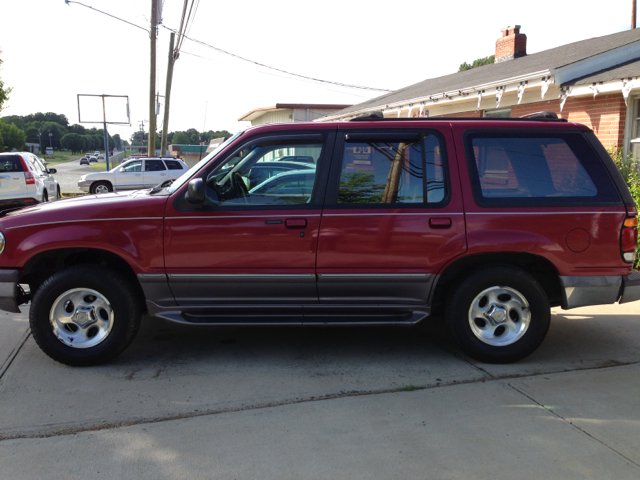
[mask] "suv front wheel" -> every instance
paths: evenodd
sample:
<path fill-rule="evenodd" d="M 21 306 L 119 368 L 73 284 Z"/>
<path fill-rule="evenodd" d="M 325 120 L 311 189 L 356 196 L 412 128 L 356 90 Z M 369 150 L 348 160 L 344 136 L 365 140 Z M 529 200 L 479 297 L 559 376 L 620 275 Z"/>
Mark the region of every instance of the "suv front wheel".
<path fill-rule="evenodd" d="M 139 328 L 141 317 L 141 308 L 140 303 L 133 293 L 134 289 L 126 279 L 110 269 L 94 265 L 81 265 L 68 268 L 53 275 L 43 282 L 34 294 L 29 316 L 32 335 L 39 346 L 49 357 L 61 363 L 73 366 L 85 366 L 101 364 L 110 360 L 126 349 L 133 340 Z"/>
<path fill-rule="evenodd" d="M 475 359 L 489 363 L 508 363 L 517 361 L 529 355 L 538 348 L 546 336 L 550 322 L 550 306 L 546 293 L 536 280 L 528 273 L 518 268 L 505 266 L 495 266 L 476 271 L 467 276 L 450 295 L 446 307 L 446 322 L 449 330 L 456 342 L 466 354 Z"/>

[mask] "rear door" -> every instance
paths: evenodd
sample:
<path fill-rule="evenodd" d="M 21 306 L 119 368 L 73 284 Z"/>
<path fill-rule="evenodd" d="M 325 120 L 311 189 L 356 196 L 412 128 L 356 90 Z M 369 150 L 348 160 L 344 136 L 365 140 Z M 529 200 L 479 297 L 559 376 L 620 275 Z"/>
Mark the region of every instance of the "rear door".
<path fill-rule="evenodd" d="M 341 126 L 336 144 L 319 237 L 317 265 L 319 302 L 329 304 L 387 304 L 424 305 L 428 303 L 430 289 L 437 273 L 446 263 L 466 250 L 465 226 L 454 145 L 449 125 L 444 123 L 429 129 L 419 129 L 410 124 L 405 128 L 360 130 Z"/>
<path fill-rule="evenodd" d="M 162 183 L 168 179 L 168 172 L 166 167 L 163 161 L 158 159 L 145 159 L 144 183 L 146 187 L 152 187 Z"/>
<path fill-rule="evenodd" d="M 27 196 L 25 179 L 21 155 L 0 155 L 0 200 L 18 198 Z"/>

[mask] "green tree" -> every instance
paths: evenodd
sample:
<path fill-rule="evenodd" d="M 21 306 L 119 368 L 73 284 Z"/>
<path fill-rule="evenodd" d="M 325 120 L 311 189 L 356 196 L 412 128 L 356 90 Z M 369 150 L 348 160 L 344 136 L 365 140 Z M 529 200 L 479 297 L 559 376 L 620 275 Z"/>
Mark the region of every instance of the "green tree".
<path fill-rule="evenodd" d="M 0 121 L 0 133 L 3 138 L 3 151 L 10 151 L 14 149 L 19 150 L 25 150 L 26 135 L 23 131 L 14 125 Z"/>
<path fill-rule="evenodd" d="M 460 65 L 458 71 L 460 72 L 472 69 L 477 67 L 494 63 L 495 59 L 495 54 L 487 57 L 477 59 L 472 62 L 472 65 L 465 62 Z"/>
<path fill-rule="evenodd" d="M 69 133 L 75 133 L 80 135 L 84 135 L 87 133 L 87 129 L 83 126 L 78 124 L 70 125 L 67 129 Z"/>
<path fill-rule="evenodd" d="M 122 142 L 121 138 L 119 134 L 115 134 L 113 137 L 113 139 L 115 143 L 115 148 L 120 151 L 122 148 Z"/>
<path fill-rule="evenodd" d="M 3 105 L 9 100 L 9 94 L 11 93 L 12 89 L 13 88 L 7 87 L 6 88 L 3 81 L 0 77 L 0 112 L 5 108 L 7 108 Z M 0 66 L 1 66 L 3 62 L 1 58 L 0 59 Z M 1 49 L 0 51 L 0 55 L 2 53 Z"/>
<path fill-rule="evenodd" d="M 618 169 L 622 175 L 637 206 L 640 208 L 640 160 L 635 158 L 631 155 L 624 156 L 622 147 L 617 147 L 619 148 L 610 149 L 609 152 Z M 640 239 L 639 237 L 638 252 L 634 265 L 634 269 L 640 269 Z"/>
<path fill-rule="evenodd" d="M 183 145 L 187 145 L 191 143 L 187 134 L 183 132 L 175 132 L 173 136 L 172 143 L 173 144 Z"/>
<path fill-rule="evenodd" d="M 80 153 L 84 150 L 85 142 L 82 136 L 76 133 L 69 133 L 62 137 L 61 144 L 63 148 L 71 150 L 72 153 Z"/>

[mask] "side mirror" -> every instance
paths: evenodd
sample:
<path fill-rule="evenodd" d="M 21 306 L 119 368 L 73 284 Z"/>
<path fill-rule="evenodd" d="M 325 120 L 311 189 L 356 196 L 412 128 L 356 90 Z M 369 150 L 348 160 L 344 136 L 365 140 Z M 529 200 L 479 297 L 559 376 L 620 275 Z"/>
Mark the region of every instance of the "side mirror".
<path fill-rule="evenodd" d="M 47 169 L 47 172 L 51 174 L 56 174 L 57 172 L 57 170 L 52 168 L 51 169 Z"/>
<path fill-rule="evenodd" d="M 123 173 L 125 171 L 124 168 L 125 167 L 121 167 L 119 170 L 120 173 Z"/>
<path fill-rule="evenodd" d="M 205 183 L 201 178 L 197 178 L 190 181 L 188 185 L 188 190 L 186 195 L 186 199 L 189 203 L 196 204 L 202 204 L 205 199 Z"/>

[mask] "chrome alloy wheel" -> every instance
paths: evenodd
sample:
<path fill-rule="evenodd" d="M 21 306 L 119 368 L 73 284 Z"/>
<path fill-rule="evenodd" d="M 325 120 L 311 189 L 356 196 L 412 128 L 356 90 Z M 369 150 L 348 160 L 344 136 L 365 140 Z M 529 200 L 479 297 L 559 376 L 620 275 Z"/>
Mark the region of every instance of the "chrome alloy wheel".
<path fill-rule="evenodd" d="M 109 193 L 109 189 L 106 185 L 102 184 L 95 186 L 95 193 L 98 194 L 102 194 Z"/>
<path fill-rule="evenodd" d="M 505 346 L 514 343 L 524 335 L 530 325 L 531 315 L 529 304 L 526 299 L 520 292 L 508 287 L 494 286 L 483 291 L 475 297 L 469 310 L 469 323 L 472 331 L 479 340 L 491 346 Z"/>
<path fill-rule="evenodd" d="M 112 306 L 104 296 L 95 290 L 83 288 L 76 288 L 65 292 L 56 299 L 51 308 L 49 318 L 54 333 L 61 342 L 68 346 L 80 349 L 94 347 L 107 338 L 113 326 L 114 315 Z"/>

